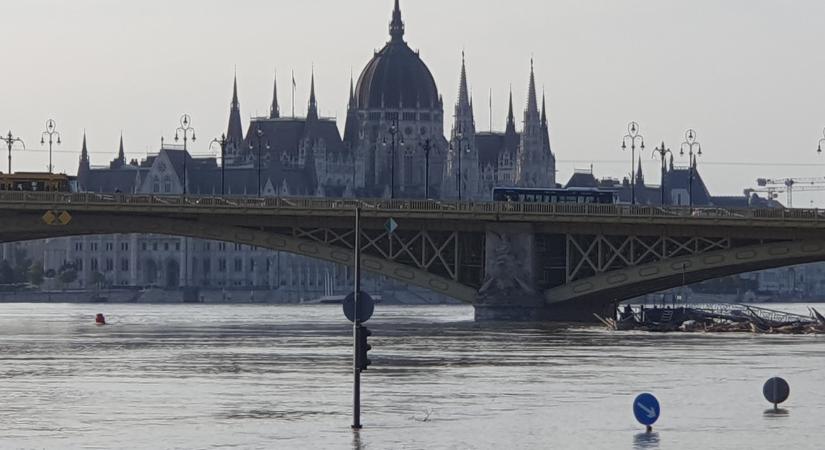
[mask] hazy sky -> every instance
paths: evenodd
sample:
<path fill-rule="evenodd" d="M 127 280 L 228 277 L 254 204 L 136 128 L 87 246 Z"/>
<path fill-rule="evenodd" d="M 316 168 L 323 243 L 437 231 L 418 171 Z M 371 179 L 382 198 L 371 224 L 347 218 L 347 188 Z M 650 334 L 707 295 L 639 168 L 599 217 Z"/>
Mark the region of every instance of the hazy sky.
<path fill-rule="evenodd" d="M 825 3 L 820 0 L 464 0 L 401 0 L 409 45 L 418 49 L 435 76 L 449 116 L 456 98 L 461 50 L 466 50 L 478 128 L 489 127 L 488 94 L 493 89 L 493 128 L 503 129 L 508 85 L 512 82 L 517 111 L 524 109 L 530 57 L 535 57 L 537 83 L 547 89 L 552 147 L 558 158 L 559 181 L 566 181 L 574 169 L 594 165 L 597 176 L 623 176 L 629 169 L 629 157 L 618 148 L 628 121 L 638 121 L 649 146 L 643 157 L 648 182 L 658 182 L 658 163 L 651 159 L 652 148 L 663 140 L 676 151 L 687 128 L 695 128 L 704 150 L 702 173 L 716 194 L 738 194 L 758 177 L 823 176 L 825 157 L 814 152 L 825 127 L 825 54 L 823 46 Z M 0 36 L 2 80 L 0 84 L 0 130 L 11 130 L 26 140 L 28 151 L 14 153 L 14 170 L 45 170 L 48 156 L 39 143 L 45 120 L 54 117 L 65 141 L 55 154 L 56 169 L 75 173 L 83 128 L 87 130 L 93 164 L 106 164 L 116 153 L 119 134 L 123 130 L 128 158 L 157 151 L 160 135 L 172 138 L 180 113 L 190 113 L 199 138 L 193 153 L 207 154 L 208 142 L 226 129 L 233 71 L 237 67 L 242 114 L 245 124 L 250 116 L 267 114 L 271 96 L 273 74 L 277 68 L 282 113 L 290 114 L 290 71 L 297 77 L 296 107 L 301 115 L 305 112 L 311 66 L 315 66 L 319 105 L 323 115 L 338 117 L 343 127 L 350 71 L 356 75 L 387 39 L 392 0 L 139 0 L 4 0 Z M 811 200 L 825 199 L 825 192 L 796 198 L 796 206 L 809 206 Z M 4 149 L 0 170 L 6 170 Z"/>

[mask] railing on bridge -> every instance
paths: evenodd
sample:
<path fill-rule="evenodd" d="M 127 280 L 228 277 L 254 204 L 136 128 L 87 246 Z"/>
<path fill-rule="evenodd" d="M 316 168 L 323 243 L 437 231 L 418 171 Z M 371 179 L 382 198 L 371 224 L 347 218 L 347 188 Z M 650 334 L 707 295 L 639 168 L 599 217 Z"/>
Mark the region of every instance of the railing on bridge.
<path fill-rule="evenodd" d="M 460 202 L 429 200 L 345 199 L 317 198 L 287 198 L 271 197 L 263 198 L 178 195 L 71 193 L 2 191 L 0 195 L 0 205 L 19 204 L 70 205 L 160 206 L 257 209 L 326 210 L 349 211 L 359 207 L 366 211 L 401 211 L 405 212 L 489 214 L 518 216 L 529 215 L 635 217 L 690 217 L 721 220 L 774 219 L 786 221 L 825 221 L 825 210 L 773 208 L 767 209 L 699 207 L 690 208 L 677 207 L 585 204 L 557 204 L 498 202 Z"/>

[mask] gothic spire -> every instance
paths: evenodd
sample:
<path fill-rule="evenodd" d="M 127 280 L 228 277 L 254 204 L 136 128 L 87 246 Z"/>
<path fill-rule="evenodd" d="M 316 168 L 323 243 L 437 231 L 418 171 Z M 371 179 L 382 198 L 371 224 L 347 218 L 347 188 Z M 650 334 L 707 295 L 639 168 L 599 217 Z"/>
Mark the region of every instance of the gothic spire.
<path fill-rule="evenodd" d="M 530 82 L 529 80 L 528 96 L 526 114 L 526 118 L 533 115 L 538 116 L 538 109 L 536 89 L 534 71 L 533 61 L 531 57 Z"/>
<path fill-rule="evenodd" d="M 541 120 L 543 128 L 547 128 L 548 126 L 547 112 L 546 105 L 546 95 L 543 91 L 542 99 Z"/>
<path fill-rule="evenodd" d="M 83 136 L 81 155 L 81 163 L 85 161 L 87 162 L 89 161 L 89 157 L 87 147 L 86 133 L 84 129 Z"/>
<path fill-rule="evenodd" d="M 509 96 L 509 107 L 507 119 L 506 128 L 505 134 L 512 135 L 516 135 L 515 120 L 514 115 L 513 100 L 512 87 L 511 85 Z"/>
<path fill-rule="evenodd" d="M 638 166 L 636 175 L 635 180 L 637 185 L 643 185 L 644 183 L 644 177 L 642 167 L 641 155 L 638 159 Z"/>
<path fill-rule="evenodd" d="M 307 117 L 307 119 L 318 119 L 317 103 L 316 100 L 315 88 L 314 69 L 313 69 L 311 77 L 311 85 L 309 103 Z"/>
<path fill-rule="evenodd" d="M 399 0 L 395 0 L 395 4 L 394 9 L 392 15 L 392 20 L 390 24 L 390 34 L 392 42 L 399 42 L 403 41 L 403 37 L 405 30 L 404 22 L 402 21 L 402 17 L 399 2 Z"/>
<path fill-rule="evenodd" d="M 119 146 L 118 159 L 119 160 L 125 163 L 126 160 L 125 155 L 123 139 L 123 135 L 121 131 Z"/>
<path fill-rule="evenodd" d="M 231 104 L 231 108 L 234 109 L 239 109 L 238 91 L 237 86 L 237 76 L 236 73 L 233 79 L 233 95 Z"/>
<path fill-rule="evenodd" d="M 84 129 L 82 147 L 78 170 L 77 173 L 78 182 L 81 188 L 85 190 L 87 178 L 90 171 L 90 163 L 89 156 L 87 148 L 86 139 L 86 134 Z"/>
<path fill-rule="evenodd" d="M 230 114 L 226 136 L 227 140 L 234 145 L 236 149 L 240 147 L 243 140 L 243 131 L 240 113 L 240 106 L 238 98 L 237 79 L 236 74 L 233 81 L 233 95 L 230 108 Z"/>
<path fill-rule="evenodd" d="M 351 76 L 350 82 L 349 97 L 349 101 L 348 106 L 351 110 L 356 108 L 356 103 L 354 91 L 354 81 L 352 75 Z"/>
<path fill-rule="evenodd" d="M 277 87 L 277 74 L 274 78 L 273 89 L 273 97 L 271 106 L 270 111 L 270 119 L 275 119 L 280 117 L 280 110 L 278 102 Z"/>
<path fill-rule="evenodd" d="M 460 108 L 470 104 L 469 98 L 467 78 L 466 70 L 465 55 L 462 50 L 462 60 L 459 91 L 458 104 L 459 109 Z"/>
<path fill-rule="evenodd" d="M 351 74 L 349 101 L 344 132 L 344 142 L 349 144 L 351 149 L 355 146 L 358 138 L 357 106 L 354 93 L 354 82 Z"/>

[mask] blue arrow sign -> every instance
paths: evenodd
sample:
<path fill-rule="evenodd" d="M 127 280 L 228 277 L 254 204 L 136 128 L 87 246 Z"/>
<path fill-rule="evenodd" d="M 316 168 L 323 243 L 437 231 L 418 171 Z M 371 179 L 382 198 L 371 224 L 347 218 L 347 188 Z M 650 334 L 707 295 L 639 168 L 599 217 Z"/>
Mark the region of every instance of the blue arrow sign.
<path fill-rule="evenodd" d="M 396 221 L 392 218 L 391 218 L 386 222 L 385 227 L 386 231 L 391 234 L 395 232 L 398 227 L 398 225 Z"/>
<path fill-rule="evenodd" d="M 647 426 L 651 426 L 657 421 L 660 415 L 660 406 L 658 401 L 652 394 L 644 393 L 636 397 L 633 404 L 633 409 L 635 417 L 640 424 Z"/>

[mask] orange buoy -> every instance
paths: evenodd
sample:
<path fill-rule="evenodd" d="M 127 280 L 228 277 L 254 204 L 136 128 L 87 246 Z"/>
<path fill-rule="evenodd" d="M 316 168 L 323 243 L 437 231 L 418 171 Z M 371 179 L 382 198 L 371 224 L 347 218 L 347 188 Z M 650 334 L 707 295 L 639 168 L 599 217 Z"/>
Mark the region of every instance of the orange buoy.
<path fill-rule="evenodd" d="M 104 325 L 106 324 L 104 315 L 101 313 L 99 313 L 96 315 L 95 322 L 97 325 Z"/>

